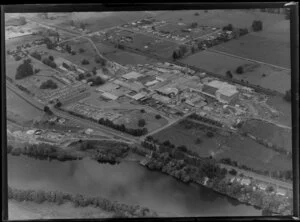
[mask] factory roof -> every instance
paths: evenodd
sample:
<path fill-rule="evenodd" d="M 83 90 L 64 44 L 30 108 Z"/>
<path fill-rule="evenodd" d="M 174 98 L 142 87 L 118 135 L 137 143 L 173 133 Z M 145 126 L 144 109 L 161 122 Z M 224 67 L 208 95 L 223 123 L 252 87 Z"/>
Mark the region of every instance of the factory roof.
<path fill-rule="evenodd" d="M 145 97 L 145 93 L 137 93 L 136 95 L 132 96 L 133 99 L 138 100 L 144 97 Z"/>
<path fill-rule="evenodd" d="M 169 94 L 174 93 L 176 96 L 178 93 L 178 89 L 173 87 L 161 87 L 163 88 L 157 89 L 157 91 L 162 93 L 165 94 Z"/>
<path fill-rule="evenodd" d="M 139 77 L 143 76 L 143 75 L 134 71 L 130 72 L 122 76 L 123 78 L 128 79 L 137 79 Z"/>
<path fill-rule="evenodd" d="M 115 89 L 119 88 L 120 87 L 116 84 L 110 82 L 108 83 L 107 83 L 97 88 L 97 91 L 108 92 L 109 92 Z"/>
<path fill-rule="evenodd" d="M 105 92 L 101 95 L 104 97 L 108 99 L 114 100 L 118 99 L 118 96 L 112 94 L 107 92 Z"/>

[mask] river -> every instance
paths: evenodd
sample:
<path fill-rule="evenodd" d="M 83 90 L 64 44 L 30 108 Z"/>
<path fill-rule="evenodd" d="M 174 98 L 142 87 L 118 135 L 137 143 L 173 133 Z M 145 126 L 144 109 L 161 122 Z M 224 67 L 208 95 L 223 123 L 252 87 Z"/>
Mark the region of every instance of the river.
<path fill-rule="evenodd" d="M 178 181 L 171 177 L 158 172 L 150 171 L 134 162 L 123 162 L 117 165 L 100 164 L 90 159 L 86 159 L 66 162 L 38 160 L 23 156 L 14 156 L 8 155 L 8 185 L 14 188 L 30 189 L 58 190 L 64 192 L 79 193 L 94 196 L 99 196 L 129 204 L 138 204 L 154 210 L 161 216 L 262 216 L 262 211 L 248 205 L 242 204 L 237 201 L 214 192 L 207 188 L 196 185 L 188 185 Z"/>

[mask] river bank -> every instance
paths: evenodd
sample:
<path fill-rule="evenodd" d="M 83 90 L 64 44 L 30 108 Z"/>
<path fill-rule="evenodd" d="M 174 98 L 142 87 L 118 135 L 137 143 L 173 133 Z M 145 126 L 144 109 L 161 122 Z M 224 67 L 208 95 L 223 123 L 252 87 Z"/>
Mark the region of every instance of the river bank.
<path fill-rule="evenodd" d="M 49 161 L 41 160 L 22 155 L 18 156 L 8 155 L 8 185 L 17 189 L 28 189 L 49 191 L 54 190 L 70 193 L 75 195 L 79 193 L 89 196 L 101 196 L 111 201 L 116 201 L 132 205 L 138 205 L 146 207 L 155 211 L 160 217 L 217 216 L 261 216 L 261 210 L 256 209 L 251 206 L 242 204 L 235 200 L 226 197 L 217 193 L 206 187 L 192 184 L 188 185 L 161 173 L 148 170 L 132 160 L 128 161 L 123 161 L 119 164 L 114 165 L 108 164 L 100 164 L 96 161 L 90 158 L 83 158 L 82 160 L 64 161 L 53 160 Z"/>
<path fill-rule="evenodd" d="M 157 215 L 155 212 L 147 208 L 141 207 L 138 205 L 128 205 L 121 203 L 115 201 L 113 202 L 107 199 L 100 197 L 93 197 L 79 194 L 73 195 L 69 193 L 65 193 L 56 191 L 32 190 L 24 190 L 8 187 L 8 199 L 17 201 L 22 202 L 27 201 L 39 204 L 45 203 L 49 204 L 55 204 L 59 206 L 63 204 L 70 203 L 72 204 L 72 207 L 78 208 L 87 207 L 91 207 L 98 208 L 102 211 L 107 212 L 111 214 L 115 217 L 156 217 Z"/>

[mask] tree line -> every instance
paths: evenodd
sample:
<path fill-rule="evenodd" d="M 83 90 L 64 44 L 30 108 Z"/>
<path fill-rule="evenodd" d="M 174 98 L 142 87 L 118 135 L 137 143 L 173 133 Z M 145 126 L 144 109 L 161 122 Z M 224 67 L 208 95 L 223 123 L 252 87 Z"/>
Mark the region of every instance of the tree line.
<path fill-rule="evenodd" d="M 13 199 L 20 202 L 27 201 L 31 201 L 40 204 L 46 202 L 54 203 L 55 204 L 60 205 L 68 202 L 72 203 L 74 207 L 85 207 L 90 206 L 94 207 L 99 208 L 105 211 L 112 212 L 118 215 L 118 217 L 156 217 L 157 213 L 147 208 L 136 205 L 129 205 L 121 203 L 115 201 L 113 202 L 107 199 L 100 197 L 94 197 L 86 196 L 79 194 L 74 195 L 74 194 L 60 192 L 58 191 L 31 190 L 22 190 L 8 187 L 8 199 Z"/>

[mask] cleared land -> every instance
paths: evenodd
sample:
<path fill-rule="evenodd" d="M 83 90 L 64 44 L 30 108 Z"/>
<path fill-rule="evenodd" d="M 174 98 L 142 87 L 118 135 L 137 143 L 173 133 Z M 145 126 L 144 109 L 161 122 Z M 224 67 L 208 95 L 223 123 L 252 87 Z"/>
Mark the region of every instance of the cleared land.
<path fill-rule="evenodd" d="M 265 88 L 278 91 L 278 92 L 285 93 L 285 91 L 290 89 L 291 85 L 290 72 L 285 70 L 283 70 L 265 65 L 259 64 L 241 59 L 218 53 L 207 50 L 201 52 L 194 54 L 184 59 L 183 58 L 183 62 L 206 70 L 215 73 L 225 76 L 227 71 L 231 71 L 234 78 L 241 80 L 247 81 L 252 84 L 259 85 Z M 244 69 L 244 74 L 237 74 L 236 70 L 238 66 L 242 66 Z"/>
<path fill-rule="evenodd" d="M 287 150 L 291 151 L 292 149 L 292 143 L 291 132 L 290 130 L 281 128 L 270 123 L 268 123 L 258 120 L 250 120 L 245 122 L 242 128 L 243 131 L 248 132 L 257 137 L 259 137 L 267 140 Z"/>
<path fill-rule="evenodd" d="M 289 42 L 286 42 L 274 39 L 269 38 L 264 35 L 263 34 L 259 35 L 255 33 L 250 33 L 250 34 L 243 36 L 238 39 L 235 39 L 231 41 L 218 45 L 212 48 L 212 49 L 243 57 L 264 62 L 283 67 L 288 68 L 290 67 L 290 46 Z M 285 35 L 289 37 L 289 33 L 284 33 Z"/>
<path fill-rule="evenodd" d="M 124 124 L 126 127 L 135 129 L 140 128 L 142 128 L 138 126 L 138 122 L 140 119 L 144 119 L 146 121 L 146 125 L 145 126 L 148 130 L 150 132 L 167 124 L 168 122 L 165 118 L 161 117 L 160 119 L 156 119 L 155 116 L 156 114 L 151 112 L 147 112 L 143 113 L 139 110 L 135 110 L 131 111 L 127 111 L 123 113 L 124 115 L 115 121 L 115 123 L 120 124 Z"/>
<path fill-rule="evenodd" d="M 168 140 L 177 146 L 184 145 L 190 149 L 197 152 L 201 156 L 208 157 L 206 156 L 213 155 L 216 159 L 229 158 L 254 169 L 275 171 L 273 170 L 288 170 L 292 168 L 292 163 L 290 159 L 271 150 L 257 143 L 251 139 L 235 135 L 228 136 L 216 135 L 212 138 L 208 138 L 205 133 L 198 130 L 188 129 L 185 128 L 179 124 L 177 124 L 158 133 L 152 136 L 162 142 Z M 200 144 L 196 144 L 195 142 L 198 137 L 202 141 Z"/>

